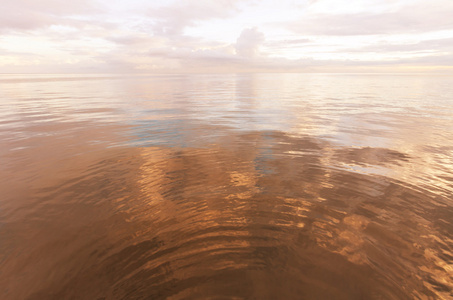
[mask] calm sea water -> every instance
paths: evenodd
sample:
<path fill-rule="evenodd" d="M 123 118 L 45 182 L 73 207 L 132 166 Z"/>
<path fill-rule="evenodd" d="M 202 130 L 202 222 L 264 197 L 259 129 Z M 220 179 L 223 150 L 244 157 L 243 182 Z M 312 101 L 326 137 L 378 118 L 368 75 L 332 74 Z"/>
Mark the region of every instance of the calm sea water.
<path fill-rule="evenodd" d="M 453 76 L 342 74 L 233 74 L 227 75 L 94 76 L 76 75 L 0 75 L 0 299 L 451 299 L 453 295 Z"/>

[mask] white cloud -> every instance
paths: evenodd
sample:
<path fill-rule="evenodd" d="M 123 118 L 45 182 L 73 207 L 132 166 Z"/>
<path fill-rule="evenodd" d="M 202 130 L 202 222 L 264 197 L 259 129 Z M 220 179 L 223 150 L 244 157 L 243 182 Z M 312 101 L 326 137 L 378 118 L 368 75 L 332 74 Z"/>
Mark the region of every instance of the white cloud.
<path fill-rule="evenodd" d="M 397 10 L 393 5 L 381 5 L 381 9 L 371 9 L 364 11 L 364 8 L 357 10 L 345 10 L 340 4 L 338 10 L 334 8 L 329 12 L 320 11 L 322 12 L 303 16 L 300 19 L 293 22 L 285 22 L 281 24 L 297 34 L 314 35 L 370 35 L 385 34 L 414 33 L 444 30 L 453 28 L 453 1 L 437 0 L 417 2 L 417 1 L 404 5 L 401 2 Z M 397 1 L 391 1 L 389 4 L 395 3 Z"/>
<path fill-rule="evenodd" d="M 233 13 L 238 11 L 235 1 L 221 0 L 214 1 L 206 0 L 187 0 L 185 1 L 178 1 L 172 5 L 154 8 L 152 7 L 148 9 L 147 16 L 149 17 L 152 24 L 152 29 L 154 34 L 171 36 L 183 34 L 186 27 L 195 26 L 197 22 L 221 18 L 225 18 L 230 17 Z"/>
<path fill-rule="evenodd" d="M 251 58 L 256 57 L 259 53 L 259 48 L 265 40 L 265 35 L 256 28 L 248 28 L 243 30 L 241 34 L 238 38 L 235 45 L 236 53 L 240 56 Z"/>
<path fill-rule="evenodd" d="M 1 2 L 0 19 L 0 30 L 30 30 L 52 25 L 53 24 L 62 24 L 72 21 L 67 18 L 71 16 L 92 14 L 101 11 L 101 9 L 94 1 L 86 0 L 71 1 L 53 0 L 42 0 L 38 1 L 32 0 L 5 0 Z"/>
<path fill-rule="evenodd" d="M 85 0 L 75 1 L 51 0 L 3 0 L 0 12 L 0 66 L 3 72 L 15 71 L 46 72 L 155 72 L 276 71 L 337 70 L 342 67 L 349 68 L 368 66 L 416 66 L 421 65 L 450 66 L 453 47 L 453 0 L 307 0 L 296 3 L 291 0 L 272 1 L 236 0 L 132 0 L 125 2 L 118 0 Z"/>

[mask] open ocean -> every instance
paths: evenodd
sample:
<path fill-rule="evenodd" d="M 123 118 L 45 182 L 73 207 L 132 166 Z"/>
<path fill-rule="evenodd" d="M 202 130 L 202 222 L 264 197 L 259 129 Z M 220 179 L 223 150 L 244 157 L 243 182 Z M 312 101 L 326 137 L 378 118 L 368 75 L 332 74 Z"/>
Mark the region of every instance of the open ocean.
<path fill-rule="evenodd" d="M 387 74 L 238 74 L 174 75 L 4 75 L 0 76 L 0 299 L 379 299 L 453 299 L 453 75 Z"/>

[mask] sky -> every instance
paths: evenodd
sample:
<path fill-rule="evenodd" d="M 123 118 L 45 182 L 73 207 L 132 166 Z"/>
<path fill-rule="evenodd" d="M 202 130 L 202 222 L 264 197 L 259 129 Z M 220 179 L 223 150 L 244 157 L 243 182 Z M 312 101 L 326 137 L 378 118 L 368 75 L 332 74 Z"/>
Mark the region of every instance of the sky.
<path fill-rule="evenodd" d="M 131 73 L 252 72 L 453 72 L 453 0 L 237 0 L 76 0 L 0 0 L 0 73 Z"/>

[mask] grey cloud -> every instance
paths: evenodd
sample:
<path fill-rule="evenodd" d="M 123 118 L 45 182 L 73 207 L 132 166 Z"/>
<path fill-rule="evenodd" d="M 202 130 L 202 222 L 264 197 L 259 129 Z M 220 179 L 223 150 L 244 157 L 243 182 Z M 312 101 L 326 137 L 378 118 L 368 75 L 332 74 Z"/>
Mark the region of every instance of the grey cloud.
<path fill-rule="evenodd" d="M 183 66 L 192 66 L 197 65 L 205 67 L 210 67 L 231 65 L 240 66 L 249 66 L 251 61 L 258 58 L 259 48 L 265 40 L 264 35 L 256 28 L 247 28 L 242 31 L 235 44 L 212 47 L 206 47 L 209 49 L 199 49 L 206 45 L 206 43 L 196 39 L 191 42 L 190 37 L 187 43 L 181 43 L 180 39 L 189 38 L 183 36 L 179 36 L 174 39 L 164 47 L 152 48 L 143 54 L 152 57 L 157 57 L 179 61 Z"/>
<path fill-rule="evenodd" d="M 367 46 L 359 48 L 355 48 L 347 49 L 344 51 L 353 52 L 413 52 L 436 51 L 453 50 L 453 38 L 447 38 L 445 39 L 441 39 L 425 40 L 420 42 L 408 44 L 393 44 L 395 43 L 382 42 L 375 45 Z"/>
<path fill-rule="evenodd" d="M 238 38 L 235 45 L 236 53 L 241 56 L 250 58 L 256 56 L 258 53 L 260 45 L 264 42 L 265 38 L 264 34 L 256 29 L 258 28 L 248 28 L 243 30 L 241 34 Z"/>
<path fill-rule="evenodd" d="M 141 44 L 145 44 L 150 42 L 151 38 L 148 36 L 133 34 L 128 34 L 126 35 L 117 35 L 107 36 L 106 39 L 107 40 L 114 43 L 121 45 L 133 45 L 135 46 Z"/>
<path fill-rule="evenodd" d="M 296 33 L 311 35 L 365 35 L 426 32 L 429 31 L 449 29 L 453 29 L 453 2 L 445 3 L 447 2 L 434 0 L 414 4 L 406 7 L 397 12 L 377 13 L 366 13 L 344 14 L 337 15 L 333 14 L 319 14 L 284 25 Z"/>
<path fill-rule="evenodd" d="M 152 28 L 155 34 L 166 35 L 170 36 L 182 34 L 185 27 L 192 26 L 201 21 L 219 18 L 226 18 L 232 15 L 233 12 L 237 12 L 236 1 L 226 0 L 219 0 L 215 1 L 205 0 L 188 0 L 184 1 L 179 1 L 172 5 L 148 10 L 148 16 L 156 21 L 153 22 Z"/>
<path fill-rule="evenodd" d="M 302 58 L 297 60 L 284 58 L 267 57 L 264 55 L 258 55 L 258 49 L 265 41 L 264 34 L 260 32 L 257 28 L 247 28 L 242 31 L 235 44 L 230 45 L 209 50 L 193 50 L 193 48 L 187 47 L 174 48 L 169 46 L 151 49 L 144 54 L 144 55 L 160 59 L 167 59 L 177 61 L 182 70 L 199 72 L 202 71 L 236 71 L 240 72 L 245 71 L 304 71 L 311 67 L 315 67 L 331 65 L 344 65 L 345 61 L 325 60 L 315 60 L 311 58 Z M 296 39 L 292 40 L 284 40 L 279 42 L 291 45 L 310 42 L 306 39 Z"/>
<path fill-rule="evenodd" d="M 263 45 L 267 48 L 279 49 L 292 48 L 297 48 L 302 46 L 309 45 L 312 41 L 311 39 L 305 38 L 302 38 L 298 39 L 290 39 L 282 40 L 266 41 Z"/>
<path fill-rule="evenodd" d="M 410 58 L 403 58 L 383 61 L 357 60 L 352 60 L 320 61 L 316 61 L 317 65 L 336 66 L 343 66 L 362 67 L 385 66 L 389 67 L 396 66 L 453 66 L 453 53 L 448 54 L 436 54 L 418 57 Z"/>
<path fill-rule="evenodd" d="M 43 56 L 38 54 L 26 52 L 12 51 L 5 49 L 0 48 L 0 56 L 13 56 L 24 57 L 28 57 L 39 58 Z"/>
<path fill-rule="evenodd" d="M 305 71 L 322 70 L 326 68 L 332 70 L 336 69 L 341 70 L 354 70 L 361 67 L 366 68 L 371 68 L 370 71 L 377 67 L 412 66 L 453 66 L 453 53 L 442 55 L 434 55 L 407 59 L 407 58 L 398 59 L 390 61 L 370 61 L 348 60 L 316 60 L 309 58 L 294 59 L 279 58 L 275 59 L 263 58 L 258 60 L 250 61 L 248 67 L 257 70 L 282 71 L 286 71 L 290 72 L 295 71 Z"/>
<path fill-rule="evenodd" d="M 297 39 L 287 40 L 281 41 L 285 44 L 292 45 L 297 44 L 297 45 L 301 44 L 305 44 L 311 41 L 311 40 L 307 38 L 303 38 L 301 39 Z"/>
<path fill-rule="evenodd" d="M 229 47 L 225 47 L 217 49 L 199 50 L 193 50 L 189 48 L 183 48 L 163 47 L 148 50 L 144 55 L 148 56 L 166 58 L 182 60 L 201 60 L 224 59 L 230 61 L 237 61 L 240 59 L 235 55 L 229 51 Z"/>
<path fill-rule="evenodd" d="M 127 61 L 119 57 L 113 56 L 106 56 L 104 55 L 96 59 L 100 62 L 96 64 L 91 63 L 87 63 L 81 64 L 81 68 L 88 70 L 92 70 L 108 72 L 130 72 L 132 73 L 137 71 L 136 64 Z"/>
<path fill-rule="evenodd" d="M 27 30 L 39 28 L 56 24 L 64 24 L 70 22 L 67 17 L 71 16 L 89 14 L 99 12 L 99 8 L 94 1 L 86 0 L 73 1 L 53 0 L 42 0 L 38 1 L 30 0 L 4 0 L 2 3 L 0 13 L 0 30 Z"/>
<path fill-rule="evenodd" d="M 409 64 L 414 65 L 419 65 L 440 66 L 453 66 L 453 53 L 448 53 L 450 54 L 435 55 L 427 56 L 416 58 L 402 60 L 401 63 Z"/>
<path fill-rule="evenodd" d="M 312 59 L 305 59 L 293 60 L 282 58 L 255 57 L 252 59 L 231 53 L 232 46 L 213 50 L 203 50 L 191 51 L 187 49 L 174 50 L 161 48 L 150 51 L 148 54 L 159 58 L 177 60 L 182 70 L 199 72 L 210 71 L 220 72 L 227 71 L 233 71 L 237 72 L 248 71 L 262 71 L 269 70 L 278 71 L 303 69 L 315 63 Z"/>
<path fill-rule="evenodd" d="M 31 11 L 19 13 L 13 12 L 2 12 L 0 19 L 0 30 L 4 31 L 9 29 L 16 30 L 28 30 L 42 27 L 51 25 L 56 23 L 56 18 L 50 15 L 40 13 L 36 13 Z"/>
<path fill-rule="evenodd" d="M 14 11 L 19 13 L 22 11 L 26 10 L 48 14 L 61 15 L 81 14 L 95 11 L 99 9 L 98 5 L 95 1 L 89 0 L 68 1 L 62 0 L 38 0 L 40 1 L 32 0 L 2 0 L 2 10 L 9 11 Z"/>

